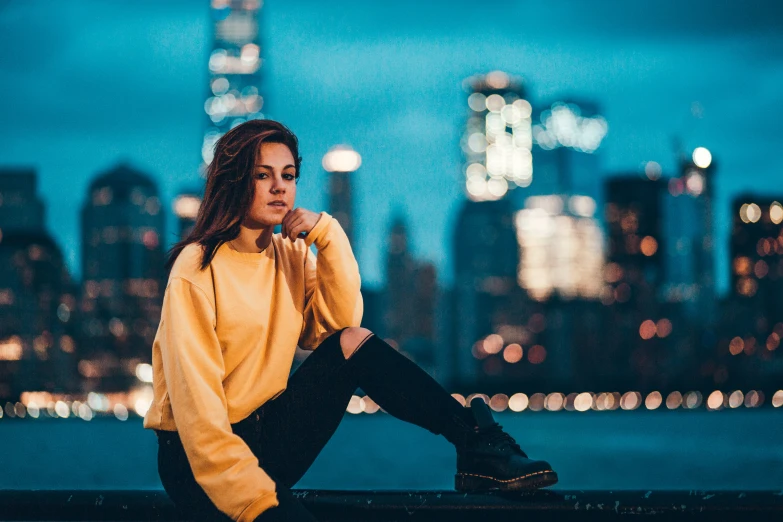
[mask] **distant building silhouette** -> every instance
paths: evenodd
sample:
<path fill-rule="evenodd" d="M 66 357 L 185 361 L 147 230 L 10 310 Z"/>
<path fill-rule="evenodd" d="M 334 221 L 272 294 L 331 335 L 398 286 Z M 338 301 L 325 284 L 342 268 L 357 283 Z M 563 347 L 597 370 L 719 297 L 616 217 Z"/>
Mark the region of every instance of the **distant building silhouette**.
<path fill-rule="evenodd" d="M 83 351 L 79 369 L 89 388 L 103 391 L 128 389 L 137 382 L 136 371 L 138 364 L 150 362 L 150 348 L 159 322 L 162 297 L 165 281 L 162 238 L 164 229 L 164 219 L 156 185 L 148 176 L 126 165 L 120 165 L 96 177 L 89 187 L 81 218 L 83 278 L 81 305 L 83 313 Z"/>
<path fill-rule="evenodd" d="M 207 120 L 207 124 L 202 143 L 202 172 L 212 160 L 215 142 L 227 131 L 238 124 L 248 120 L 263 118 L 262 110 L 264 101 L 258 90 L 261 80 L 261 68 L 259 22 L 262 0 L 228 0 L 219 2 L 213 2 L 210 11 L 213 22 L 213 42 L 208 64 L 209 80 L 208 94 L 204 106 Z"/>
<path fill-rule="evenodd" d="M 665 276 L 663 237 L 663 199 L 667 184 L 661 179 L 654 180 L 630 175 L 611 178 L 606 183 L 605 209 L 608 234 L 608 250 L 605 277 L 610 289 L 603 301 L 609 306 L 609 322 L 612 326 L 606 333 L 606 364 L 613 367 L 613 374 L 626 376 L 625 385 L 651 386 L 661 371 L 659 359 L 664 349 L 663 337 L 657 334 L 660 322 L 661 334 L 671 331 L 671 318 L 661 316 L 659 297 Z"/>
<path fill-rule="evenodd" d="M 354 225 L 352 189 L 352 182 L 351 178 L 361 165 L 361 156 L 351 148 L 344 145 L 340 145 L 333 148 L 324 155 L 321 166 L 329 173 L 329 213 L 340 223 L 352 245 L 354 240 Z"/>
<path fill-rule="evenodd" d="M 602 338 L 600 324 L 604 309 L 600 300 L 605 294 L 604 271 L 604 244 L 602 232 L 594 216 L 596 208 L 595 200 L 587 196 L 548 195 L 528 197 L 524 208 L 515 214 L 515 225 L 519 246 L 520 258 L 517 282 L 526 292 L 530 302 L 525 317 L 519 325 L 527 334 L 521 345 L 526 350 L 527 360 L 524 364 L 536 365 L 535 374 L 525 375 L 526 379 L 546 378 L 549 383 L 563 386 L 596 385 L 595 377 L 608 370 L 602 364 Z"/>
<path fill-rule="evenodd" d="M 385 306 L 383 334 L 427 371 L 434 374 L 436 367 L 436 309 L 439 297 L 436 272 L 434 264 L 414 259 L 409 249 L 407 231 L 403 218 L 397 215 L 393 220 L 387 244 Z"/>
<path fill-rule="evenodd" d="M 511 190 L 517 187 L 528 187 L 533 179 L 531 115 L 532 108 L 520 78 L 512 77 L 501 71 L 493 71 L 488 74 L 472 76 L 463 82 L 463 87 L 469 94 L 467 98 L 468 112 L 465 128 L 461 142 L 461 147 L 465 160 L 463 170 L 466 194 L 471 201 L 489 201 L 501 199 Z"/>
<path fill-rule="evenodd" d="M 596 201 L 598 208 L 602 208 L 603 200 L 602 188 L 599 183 L 602 172 L 600 160 L 600 149 L 602 142 L 608 131 L 608 124 L 602 115 L 597 103 L 587 100 L 574 100 L 567 98 L 548 104 L 542 109 L 534 112 L 532 131 L 533 141 L 533 167 L 536 173 L 536 183 L 532 185 L 525 195 L 546 195 L 563 193 L 587 195 Z"/>
<path fill-rule="evenodd" d="M 1 168 L 0 173 L 0 226 L 4 233 L 20 231 L 24 232 L 33 231 L 44 230 L 45 216 L 44 202 L 37 196 L 37 176 L 35 170 L 31 168 Z"/>
<path fill-rule="evenodd" d="M 666 217 L 664 225 L 666 276 L 664 284 L 664 300 L 674 303 L 681 303 L 690 320 L 701 325 L 714 325 L 716 317 L 716 306 L 714 246 L 714 215 L 713 206 L 716 165 L 710 152 L 701 147 L 694 150 L 691 157 L 680 157 L 678 176 L 668 180 L 668 192 L 664 204 Z"/>
<path fill-rule="evenodd" d="M 178 219 L 178 241 L 186 238 L 190 233 L 195 225 L 196 219 L 202 200 L 202 195 L 198 190 L 182 191 L 176 197 L 173 204 L 173 210 L 175 215 Z"/>
<path fill-rule="evenodd" d="M 783 194 L 776 198 L 745 193 L 733 199 L 731 208 L 732 226 L 730 245 L 730 293 L 720 321 L 721 341 L 718 348 L 718 361 L 726 363 L 727 379 L 732 384 L 756 386 L 764 384 L 777 386 L 783 375 L 783 354 L 780 346 L 783 335 Z"/>
<path fill-rule="evenodd" d="M 465 201 L 460 208 L 453 237 L 455 276 L 453 294 L 454 305 L 455 339 L 453 349 L 453 380 L 463 385 L 498 375 L 502 370 L 502 361 L 494 357 L 485 359 L 480 349 L 486 337 L 494 333 L 500 325 L 515 324 L 521 312 L 518 308 L 523 292 L 517 284 L 518 247 L 513 221 L 513 208 L 510 200 L 502 199 L 495 201 Z"/>
<path fill-rule="evenodd" d="M 44 228 L 44 207 L 36 192 L 36 175 L 33 169 L 1 169 L 0 174 L 0 398 L 18 400 L 21 393 L 27 391 L 70 392 L 78 391 L 76 368 L 78 310 L 76 300 L 76 286 L 72 283 L 59 248 Z"/>

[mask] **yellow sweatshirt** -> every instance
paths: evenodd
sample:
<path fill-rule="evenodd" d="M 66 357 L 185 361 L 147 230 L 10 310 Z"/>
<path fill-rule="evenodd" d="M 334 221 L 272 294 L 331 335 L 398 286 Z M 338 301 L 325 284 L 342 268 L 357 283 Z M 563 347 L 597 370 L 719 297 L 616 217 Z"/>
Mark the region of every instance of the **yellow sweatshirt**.
<path fill-rule="evenodd" d="M 154 399 L 144 419 L 144 428 L 178 432 L 195 477 L 215 506 L 235 521 L 252 521 L 265 510 L 278 505 L 275 482 L 265 472 L 246 443 L 230 427 L 285 390 L 297 344 L 304 349 L 314 349 L 329 335 L 340 328 L 360 325 L 363 311 L 358 267 L 347 237 L 336 219 L 324 212 L 305 240 L 290 241 L 275 233 L 269 246 L 262 253 L 240 253 L 222 243 L 207 269 L 199 270 L 202 247 L 193 243 L 184 248 L 173 265 L 164 296 L 161 318 L 152 349 Z M 317 262 L 309 247 L 314 243 L 318 251 Z"/>

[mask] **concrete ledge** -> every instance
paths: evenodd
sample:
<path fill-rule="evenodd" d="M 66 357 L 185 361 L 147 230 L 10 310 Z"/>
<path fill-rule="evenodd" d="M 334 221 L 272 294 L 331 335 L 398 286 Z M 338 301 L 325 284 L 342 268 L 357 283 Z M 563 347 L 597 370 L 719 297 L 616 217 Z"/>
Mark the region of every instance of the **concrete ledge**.
<path fill-rule="evenodd" d="M 464 494 L 453 491 L 372 491 L 292 490 L 320 521 L 393 521 L 397 520 L 462 521 L 518 521 L 613 520 L 631 515 L 645 515 L 660 520 L 783 520 L 783 491 L 571 491 L 545 490 L 523 494 Z M 142 491 L 36 490 L 30 491 L 0 490 L 0 520 L 29 521 L 96 521 L 100 520 L 171 521 L 181 520 L 165 492 L 158 490 Z"/>

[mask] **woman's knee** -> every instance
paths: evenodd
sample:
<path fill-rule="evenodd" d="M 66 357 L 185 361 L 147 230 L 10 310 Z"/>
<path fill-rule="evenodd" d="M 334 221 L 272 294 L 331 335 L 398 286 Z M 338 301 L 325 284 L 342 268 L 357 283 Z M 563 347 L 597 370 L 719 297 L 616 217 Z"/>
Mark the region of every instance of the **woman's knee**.
<path fill-rule="evenodd" d="M 347 360 L 350 356 L 364 344 L 364 342 L 374 333 L 367 329 L 362 327 L 349 327 L 342 331 L 340 335 L 340 343 L 344 356 Z"/>

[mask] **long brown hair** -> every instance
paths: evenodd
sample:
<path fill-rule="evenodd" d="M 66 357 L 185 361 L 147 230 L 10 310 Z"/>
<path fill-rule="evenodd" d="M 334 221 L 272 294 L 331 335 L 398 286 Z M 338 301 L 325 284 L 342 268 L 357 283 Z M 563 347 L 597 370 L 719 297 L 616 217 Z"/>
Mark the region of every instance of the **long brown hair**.
<path fill-rule="evenodd" d="M 218 247 L 223 243 L 238 237 L 243 219 L 250 209 L 255 196 L 255 185 L 253 178 L 260 143 L 281 143 L 288 147 L 295 161 L 295 180 L 299 180 L 301 161 L 298 150 L 298 139 L 284 124 L 271 120 L 250 120 L 235 127 L 219 138 L 216 143 L 213 160 L 208 166 L 204 195 L 192 230 L 187 237 L 175 244 L 169 251 L 165 269 L 169 272 L 178 256 L 187 245 L 195 243 L 204 246 L 201 264 L 202 271 L 210 264 Z"/>

